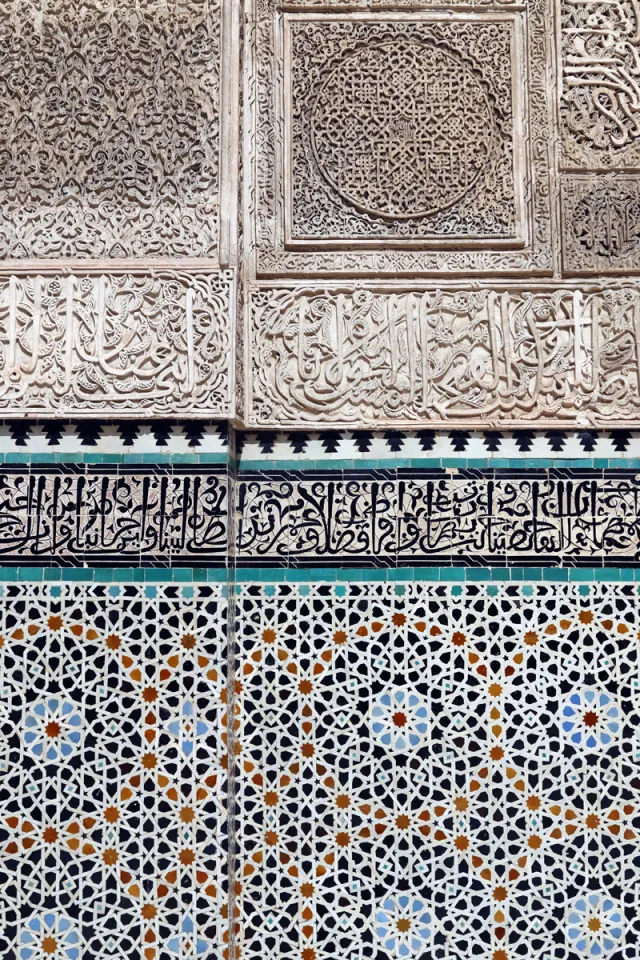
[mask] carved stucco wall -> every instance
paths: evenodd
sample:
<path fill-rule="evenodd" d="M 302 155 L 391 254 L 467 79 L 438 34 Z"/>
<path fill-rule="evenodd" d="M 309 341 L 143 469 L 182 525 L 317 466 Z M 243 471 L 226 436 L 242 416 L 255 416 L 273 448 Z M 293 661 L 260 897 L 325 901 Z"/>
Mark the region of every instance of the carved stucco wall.
<path fill-rule="evenodd" d="M 436 2 L 318 4 L 310 1 L 248 0 L 242 10 L 235 0 L 92 0 L 86 3 L 5 0 L 0 6 L 0 299 L 1 407 L 4 414 L 85 415 L 95 412 L 156 416 L 175 410 L 231 418 L 249 427 L 462 425 L 622 424 L 636 419 L 640 402 L 640 327 L 635 276 L 640 270 L 640 85 L 640 25 L 635 5 L 622 0 L 605 5 L 555 0 L 449 6 Z"/>
<path fill-rule="evenodd" d="M 234 65 L 238 42 L 236 5 L 225 0 L 89 0 L 80 4 L 64 0 L 4 0 L 0 5 L 0 405 L 3 414 L 78 415 L 101 413 L 160 415 L 189 411 L 196 416 L 232 415 L 232 336 L 236 296 L 233 248 L 235 174 L 230 174 L 235 121 Z"/>
<path fill-rule="evenodd" d="M 249 280 L 241 342 L 245 363 L 244 384 L 239 385 L 240 411 L 247 425 L 408 427 L 421 423 L 435 426 L 614 425 L 637 421 L 640 402 L 640 316 L 635 276 L 639 271 L 640 20 L 635 4 L 527 0 L 522 5 L 477 3 L 456 10 L 438 2 L 320 4 L 312 1 L 252 0 L 247 45 L 245 142 Z"/>

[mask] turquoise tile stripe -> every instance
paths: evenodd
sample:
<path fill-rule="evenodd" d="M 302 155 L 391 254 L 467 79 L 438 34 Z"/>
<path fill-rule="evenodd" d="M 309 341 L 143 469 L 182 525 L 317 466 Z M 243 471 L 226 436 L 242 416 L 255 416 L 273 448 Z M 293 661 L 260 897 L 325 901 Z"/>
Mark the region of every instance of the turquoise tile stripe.
<path fill-rule="evenodd" d="M 171 568 L 82 568 L 0 567 L 0 581 L 123 582 L 189 583 L 194 582 L 280 583 L 329 582 L 365 582 L 420 581 L 474 583 L 522 581 L 541 582 L 640 582 L 640 568 L 503 568 L 469 568 L 423 567 L 390 569 L 352 568 L 277 569 L 255 568 L 231 569 Z"/>
<path fill-rule="evenodd" d="M 353 582 L 425 581 L 466 583 L 524 581 L 539 582 L 583 582 L 588 581 L 611 582 L 640 582 L 640 568 L 524 568 L 520 567 L 504 568 L 467 568 L 425 567 L 385 569 L 328 567 L 309 569 L 283 569 L 247 568 L 235 570 L 235 580 L 240 583 L 253 582 L 265 583 L 272 582 L 290 582 L 294 583 L 334 581 Z"/>
<path fill-rule="evenodd" d="M 337 472 L 346 470 L 397 469 L 547 469 L 559 468 L 590 469 L 640 469 L 640 460 L 619 458 L 607 459 L 526 458 L 522 457 L 516 458 L 405 458 L 400 457 L 377 459 L 346 459 L 250 460 L 238 460 L 238 472 L 283 470 L 292 471 L 333 470 Z"/>
<path fill-rule="evenodd" d="M 82 452 L 24 452 L 0 453 L 0 465 L 30 465 L 60 463 L 115 464 L 129 464 L 198 465 L 235 463 L 240 473 L 247 471 L 302 471 L 325 470 L 333 471 L 384 469 L 542 469 L 562 468 L 573 469 L 640 469 L 640 460 L 619 458 L 612 459 L 512 458 L 408 458 L 404 457 L 376 459 L 338 459 L 238 460 L 225 453 L 123 453 L 117 454 Z"/>
<path fill-rule="evenodd" d="M 207 582 L 228 582 L 230 577 L 228 568 L 100 568 L 91 567 L 85 568 L 19 567 L 0 566 L 0 582 L 26 581 L 31 582 L 50 581 L 73 582 L 120 582 L 124 583 L 137 582 L 176 583 Z"/>

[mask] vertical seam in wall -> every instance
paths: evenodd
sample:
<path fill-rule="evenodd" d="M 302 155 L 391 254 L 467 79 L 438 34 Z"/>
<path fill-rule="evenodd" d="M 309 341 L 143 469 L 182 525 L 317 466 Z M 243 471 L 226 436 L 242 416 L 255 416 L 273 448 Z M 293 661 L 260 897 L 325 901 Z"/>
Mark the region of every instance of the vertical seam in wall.
<path fill-rule="evenodd" d="M 238 185 L 238 171 L 234 159 L 238 155 L 239 141 L 239 112 L 238 95 L 240 75 L 239 52 L 240 31 L 239 26 L 239 0 L 222 0 L 220 40 L 221 65 L 220 72 L 220 99 L 219 125 L 220 132 L 219 161 L 220 165 L 219 194 L 218 255 L 219 265 L 223 269 L 235 264 L 237 241 L 236 235 L 238 215 L 237 199 Z"/>
<path fill-rule="evenodd" d="M 228 598 L 227 625 L 227 756 L 228 760 L 227 777 L 227 878 L 228 922 L 227 931 L 229 960 L 235 960 L 237 954 L 236 941 L 236 874 L 237 846 L 236 841 L 237 823 L 235 786 L 237 771 L 236 742 L 235 731 L 236 709 L 235 682 L 237 659 L 236 638 L 236 487 L 238 467 L 235 428 L 229 423 L 229 440 L 227 473 L 228 521 L 228 544 L 227 576 Z"/>

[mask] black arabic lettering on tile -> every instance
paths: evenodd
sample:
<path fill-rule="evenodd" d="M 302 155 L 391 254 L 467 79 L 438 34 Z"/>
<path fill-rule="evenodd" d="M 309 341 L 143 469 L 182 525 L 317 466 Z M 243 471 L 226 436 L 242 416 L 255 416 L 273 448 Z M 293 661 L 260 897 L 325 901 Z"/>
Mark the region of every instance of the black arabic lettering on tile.
<path fill-rule="evenodd" d="M 237 560 L 241 566 L 349 566 L 490 565 L 601 566 L 640 565 L 640 478 L 633 470 L 401 470 L 241 472 L 236 482 Z M 0 473 L 0 564 L 125 566 L 129 565 L 224 566 L 228 561 L 228 479 L 225 467 L 136 465 L 114 466 L 63 464 L 53 466 L 33 464 L 29 467 L 4 467 Z"/>
<path fill-rule="evenodd" d="M 83 563 L 133 566 L 159 563 L 220 565 L 227 561 L 227 470 L 196 467 L 121 467 L 61 464 L 50 467 L 3 467 L 0 471 L 0 557 L 2 563 L 25 562 L 44 564 L 79 565 Z"/>
<path fill-rule="evenodd" d="M 640 562 L 640 479 L 634 470 L 416 470 L 404 469 L 395 471 L 242 474 L 237 487 L 238 529 L 238 552 L 241 564 L 298 565 L 345 563 L 381 566 L 414 565 L 429 561 L 440 564 L 616 565 Z"/>

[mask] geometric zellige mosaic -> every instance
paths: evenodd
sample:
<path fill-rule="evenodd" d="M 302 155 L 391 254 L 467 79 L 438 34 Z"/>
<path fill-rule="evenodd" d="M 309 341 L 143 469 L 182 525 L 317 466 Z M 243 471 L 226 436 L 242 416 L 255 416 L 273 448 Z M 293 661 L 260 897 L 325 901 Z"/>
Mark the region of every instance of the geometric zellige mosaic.
<path fill-rule="evenodd" d="M 576 958 L 637 960 L 639 931 L 640 807 L 639 665 L 640 598 L 636 584 L 554 584 L 324 583 L 237 585 L 235 616 L 228 617 L 227 584 L 5 583 L 0 598 L 0 910 L 2 955 L 20 960 L 157 960 L 241 957 L 245 960 L 476 960 L 572 960 Z M 227 784 L 229 623 L 234 627 L 236 781 Z M 229 840 L 227 821 L 230 789 L 235 824 Z"/>
<path fill-rule="evenodd" d="M 639 597 L 635 585 L 523 584 L 517 585 L 337 584 L 246 585 L 241 593 L 238 635 L 242 681 L 239 813 L 243 958 L 247 960 L 307 960 L 415 958 L 574 960 L 578 958 L 637 958 L 640 921 Z"/>
<path fill-rule="evenodd" d="M 222 585 L 59 584 L 4 584 L 0 602 L 0 954 L 17 960 L 164 960 L 191 957 L 223 957 L 227 936 L 225 680 L 227 603 Z"/>

